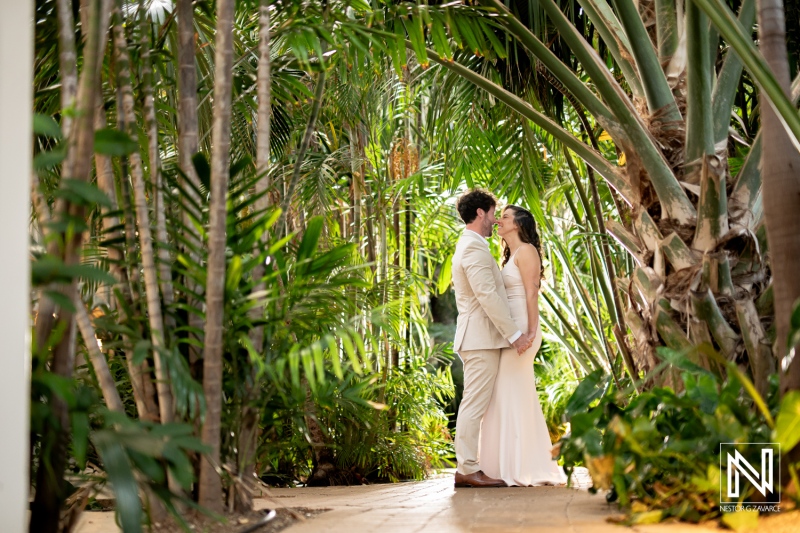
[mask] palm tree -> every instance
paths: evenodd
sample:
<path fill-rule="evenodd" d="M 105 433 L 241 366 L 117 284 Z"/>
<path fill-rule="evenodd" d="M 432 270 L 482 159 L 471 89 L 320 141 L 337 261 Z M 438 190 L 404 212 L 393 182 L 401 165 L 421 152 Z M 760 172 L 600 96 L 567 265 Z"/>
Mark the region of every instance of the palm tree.
<path fill-rule="evenodd" d="M 69 147 L 63 171 L 64 176 L 87 183 L 90 178 L 94 136 L 94 118 L 96 97 L 101 71 L 100 50 L 105 39 L 108 16 L 108 2 L 96 0 L 90 6 L 84 62 L 76 96 L 77 106 L 76 119 L 70 128 Z M 67 460 L 67 450 L 70 434 L 70 418 L 67 404 L 63 398 L 54 395 L 51 399 L 54 418 L 42 432 L 47 436 L 40 450 L 36 482 L 37 490 L 31 506 L 32 511 L 30 532 L 56 533 L 59 527 L 59 511 L 65 497 L 63 475 Z M 37 331 L 38 339 L 48 339 L 54 330 L 62 332 L 55 345 L 50 365 L 53 373 L 66 379 L 72 378 L 75 360 L 75 321 L 73 312 L 63 305 L 62 300 L 55 325 L 51 325 L 48 321 L 37 322 Z M 48 252 L 67 266 L 79 264 L 84 231 L 71 232 L 63 231 L 49 237 Z M 83 219 L 85 203 L 63 199 L 56 204 L 55 220 Z M 68 302 L 77 302 L 77 278 L 58 288 Z M 69 180 L 64 180 L 64 188 L 69 187 Z M 45 349 L 40 345 L 36 349 Z"/>
<path fill-rule="evenodd" d="M 761 109 L 762 131 L 762 144 L 761 169 L 767 234 L 770 251 L 770 264 L 774 281 L 776 333 L 775 356 L 781 364 L 781 392 L 800 389 L 800 362 L 793 360 L 785 365 L 787 348 L 784 340 L 789 338 L 789 321 L 794 304 L 800 296 L 800 281 L 794 273 L 794 264 L 800 253 L 800 219 L 796 216 L 800 194 L 800 185 L 795 177 L 800 166 L 800 153 L 791 137 L 784 129 L 779 115 L 769 104 Z M 790 81 L 782 0 L 758 0 L 759 41 L 761 51 L 784 92 L 790 96 Z"/>
<path fill-rule="evenodd" d="M 498 15 L 496 22 L 557 80 L 577 114 L 588 111 L 595 124 L 576 123 L 577 130 L 600 129 L 625 153 L 620 167 L 611 164 L 607 156 L 571 133 L 570 113 L 554 122 L 524 100 L 454 59 L 451 43 L 440 38 L 446 32 L 454 43 L 490 57 L 505 57 L 509 51 L 488 24 L 481 26 L 460 7 L 408 9 L 409 47 L 423 64 L 430 59 L 479 86 L 565 145 L 604 178 L 622 200 L 621 221 L 609 220 L 605 229 L 631 257 L 633 266 L 621 269 L 624 276 L 614 285 L 604 281 L 628 303 L 624 317 L 614 312 L 613 297 L 605 303 L 610 317 L 624 334 L 628 326 L 636 348 L 629 347 L 624 335 L 616 339 L 616 352 L 623 356 L 632 379 L 654 370 L 658 363 L 655 348 L 663 344 L 679 350 L 696 343 L 711 342 L 728 358 L 746 357 L 761 391 L 766 390 L 766 379 L 775 359 L 764 346 L 772 312 L 766 304 L 773 292 L 757 234 L 764 231 L 760 209 L 760 177 L 755 168 L 759 151 L 754 149 L 737 174 L 729 173 L 728 156 L 740 157 L 733 138 L 721 148 L 727 130 L 740 127 L 730 119 L 745 61 L 749 74 L 769 88 L 787 125 L 795 126 L 784 95 L 776 95 L 750 45 L 732 37 L 737 21 L 718 17 L 719 3 L 698 2 L 687 7 L 685 28 L 687 49 L 678 49 L 667 67 L 660 66 L 657 49 L 667 54 L 675 30 L 674 9 L 664 1 L 655 12 L 659 31 L 652 37 L 631 0 L 616 0 L 614 10 L 601 1 L 581 0 L 580 5 L 598 33 L 614 66 L 613 76 L 595 50 L 553 0 L 538 3 L 575 57 L 577 72 L 558 58 L 523 22 L 497 0 L 482 2 Z M 707 43 L 708 15 L 725 39 L 738 49 L 726 51 L 716 83 L 711 83 L 718 52 L 717 37 Z M 754 18 L 752 1 L 744 1 L 738 22 L 750 26 Z M 410 31 L 417 23 L 428 20 L 431 49 L 425 49 L 425 32 Z M 743 114 L 752 111 L 752 99 L 739 110 Z M 593 85 L 584 84 L 580 76 L 587 76 Z M 597 274 L 612 272 L 607 264 Z M 633 360 L 624 357 L 626 352 L 634 354 Z"/>
<path fill-rule="evenodd" d="M 800 250 L 800 218 L 797 213 L 800 184 L 797 179 L 797 171 L 800 167 L 800 152 L 796 143 L 784 129 L 780 116 L 770 104 L 761 109 L 763 147 L 761 159 L 761 167 L 767 235 L 770 249 L 770 266 L 773 273 L 773 287 L 775 303 L 776 337 L 774 348 L 780 374 L 780 389 L 782 396 L 791 391 L 800 390 L 800 361 L 788 354 L 789 324 L 793 308 L 800 296 L 800 281 L 796 277 L 794 266 Z M 759 45 L 765 59 L 785 94 L 790 95 L 790 78 L 782 0 L 758 0 Z M 788 458 L 796 462 L 800 454 L 800 447 L 795 446 L 794 450 L 787 450 Z"/>
<path fill-rule="evenodd" d="M 219 0 L 217 10 L 213 132 L 211 166 L 211 188 L 209 232 L 209 250 L 206 289 L 206 317 L 203 358 L 203 388 L 207 405 L 202 431 L 203 441 L 211 447 L 211 452 L 202 459 L 199 483 L 199 503 L 208 509 L 218 512 L 222 511 L 222 497 L 221 480 L 218 470 L 220 463 L 220 447 L 222 390 L 223 320 L 225 283 L 226 205 L 230 164 L 230 145 L 231 101 L 233 70 L 233 34 L 234 0 Z"/>

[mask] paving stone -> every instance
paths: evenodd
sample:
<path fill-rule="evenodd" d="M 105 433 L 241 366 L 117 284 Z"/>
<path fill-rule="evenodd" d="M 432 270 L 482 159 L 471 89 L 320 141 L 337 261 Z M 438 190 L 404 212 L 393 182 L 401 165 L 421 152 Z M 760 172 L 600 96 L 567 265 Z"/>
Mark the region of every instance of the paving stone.
<path fill-rule="evenodd" d="M 453 487 L 453 474 L 438 476 L 421 482 L 345 487 L 271 489 L 254 503 L 257 509 L 281 507 L 302 507 L 330 510 L 311 519 L 291 525 L 284 533 L 622 533 L 697 533 L 711 531 L 711 527 L 686 524 L 666 524 L 628 528 L 608 522 L 607 518 L 621 514 L 616 505 L 607 504 L 602 494 L 591 495 L 585 489 L 591 484 L 585 471 L 578 471 L 578 488 L 549 487 L 474 489 Z M 85 513 L 76 533 L 114 533 L 119 531 L 114 524 L 113 513 Z"/>

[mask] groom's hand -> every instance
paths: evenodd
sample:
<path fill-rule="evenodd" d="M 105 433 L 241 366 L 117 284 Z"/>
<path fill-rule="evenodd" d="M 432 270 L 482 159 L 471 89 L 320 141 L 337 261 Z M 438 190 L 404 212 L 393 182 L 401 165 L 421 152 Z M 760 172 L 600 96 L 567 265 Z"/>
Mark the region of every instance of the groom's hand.
<path fill-rule="evenodd" d="M 511 344 L 517 351 L 519 356 L 522 354 L 532 345 L 534 338 L 528 334 L 523 334 Z"/>

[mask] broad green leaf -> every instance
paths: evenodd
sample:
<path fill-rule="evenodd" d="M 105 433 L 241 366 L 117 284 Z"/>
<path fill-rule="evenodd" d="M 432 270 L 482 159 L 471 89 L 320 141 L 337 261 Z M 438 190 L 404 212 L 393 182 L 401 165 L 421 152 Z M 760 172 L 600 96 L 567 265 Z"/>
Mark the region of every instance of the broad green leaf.
<path fill-rule="evenodd" d="M 94 151 L 104 155 L 121 157 L 128 155 L 138 150 L 138 144 L 126 133 L 116 129 L 110 128 L 105 128 L 95 132 L 94 147 Z"/>
<path fill-rule="evenodd" d="M 51 301 L 61 308 L 67 310 L 71 312 L 75 312 L 75 307 L 74 302 L 70 300 L 67 296 L 60 292 L 55 290 L 47 290 L 43 292 Z"/>
<path fill-rule="evenodd" d="M 598 368 L 582 380 L 568 401 L 565 412 L 567 417 L 586 411 L 591 403 L 595 400 L 602 397 L 605 393 L 609 382 L 610 376 L 606 374 L 602 368 Z"/>
<path fill-rule="evenodd" d="M 309 220 L 297 253 L 297 263 L 310 258 L 315 252 L 324 224 L 324 219 L 320 216 L 316 216 Z"/>
<path fill-rule="evenodd" d="M 72 265 L 66 266 L 62 269 L 71 279 L 79 279 L 90 282 L 96 282 L 102 284 L 115 285 L 117 280 L 107 271 L 93 265 L 81 264 L 79 265 Z"/>
<path fill-rule="evenodd" d="M 80 468 L 84 468 L 86 464 L 90 426 L 88 413 L 84 411 L 77 411 L 72 413 L 71 419 L 72 427 L 72 437 L 73 449 L 76 461 Z"/>
<path fill-rule="evenodd" d="M 93 439 L 103 461 L 103 467 L 107 474 L 116 498 L 116 509 L 122 529 L 127 533 L 141 533 L 142 505 L 139 496 L 138 485 L 133 474 L 129 460 L 122 446 L 108 429 L 97 433 Z"/>
<path fill-rule="evenodd" d="M 149 354 L 152 346 L 149 340 L 140 340 L 135 344 L 133 354 L 132 363 L 135 365 L 139 365 L 143 363 Z"/>
<path fill-rule="evenodd" d="M 33 130 L 34 134 L 53 138 L 58 140 L 62 139 L 63 134 L 59 125 L 51 116 L 37 113 L 34 113 L 33 120 Z"/>
<path fill-rule="evenodd" d="M 41 152 L 36 155 L 33 160 L 33 166 L 35 171 L 39 172 L 53 168 L 62 163 L 66 156 L 66 146 L 58 146 L 52 150 Z"/>
<path fill-rule="evenodd" d="M 668 362 L 673 366 L 681 370 L 687 371 L 694 374 L 701 374 L 713 376 L 712 373 L 688 359 L 688 354 L 696 351 L 693 347 L 687 350 L 680 351 L 664 346 L 656 347 L 656 350 L 660 358 Z"/>
<path fill-rule="evenodd" d="M 62 196 L 65 192 L 70 196 L 74 203 L 78 203 L 76 200 L 88 205 L 98 204 L 105 207 L 110 208 L 114 206 L 106 194 L 93 184 L 79 179 L 65 178 L 61 180 L 62 192 Z"/>
<path fill-rule="evenodd" d="M 69 407 L 74 407 L 75 401 L 74 382 L 70 379 L 51 372 L 43 372 L 36 378 L 38 382 L 45 386 L 54 394 L 63 400 Z"/>
<path fill-rule="evenodd" d="M 780 404 L 780 410 L 776 418 L 776 424 L 772 439 L 776 442 L 780 443 L 782 452 L 787 453 L 795 447 L 800 441 L 800 391 L 793 390 L 786 393 Z"/>

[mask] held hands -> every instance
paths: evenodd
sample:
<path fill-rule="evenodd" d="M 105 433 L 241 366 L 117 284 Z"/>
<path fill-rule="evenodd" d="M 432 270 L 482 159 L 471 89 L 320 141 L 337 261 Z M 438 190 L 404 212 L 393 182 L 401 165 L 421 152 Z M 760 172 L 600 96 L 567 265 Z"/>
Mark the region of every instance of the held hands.
<path fill-rule="evenodd" d="M 513 347 L 517 349 L 518 355 L 522 354 L 532 345 L 535 337 L 525 333 L 512 343 Z"/>

